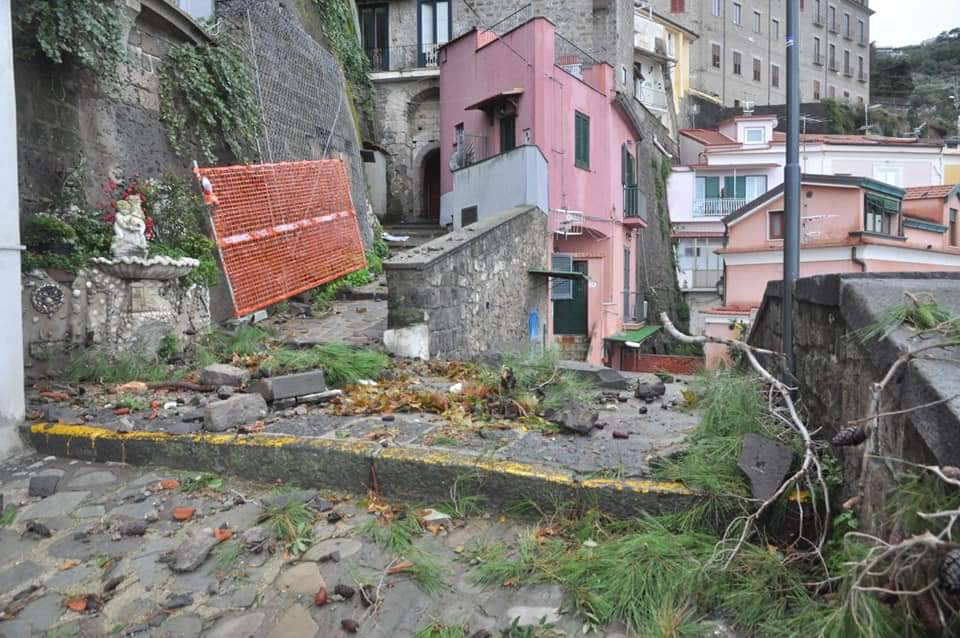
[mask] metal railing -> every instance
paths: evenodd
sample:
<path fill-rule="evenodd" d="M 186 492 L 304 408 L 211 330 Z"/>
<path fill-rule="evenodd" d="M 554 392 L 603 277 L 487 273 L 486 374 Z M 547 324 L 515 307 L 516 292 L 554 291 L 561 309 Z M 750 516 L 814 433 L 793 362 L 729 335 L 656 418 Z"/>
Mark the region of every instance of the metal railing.
<path fill-rule="evenodd" d="M 528 3 L 489 27 L 483 28 L 483 31 L 492 32 L 500 36 L 516 28 L 529 20 L 534 16 L 532 3 Z"/>
<path fill-rule="evenodd" d="M 647 201 L 645 193 L 641 191 L 639 186 L 625 186 L 623 188 L 623 210 L 624 218 L 631 219 L 638 219 L 647 220 Z"/>
<path fill-rule="evenodd" d="M 467 167 L 483 160 L 488 157 L 486 136 L 469 134 L 463 134 L 457 143 L 456 148 L 450 159 L 450 166 L 451 170 L 456 170 Z"/>
<path fill-rule="evenodd" d="M 396 71 L 408 69 L 438 67 L 438 58 L 439 44 L 425 44 L 420 46 L 416 45 L 398 45 L 380 49 L 367 49 L 366 53 L 371 65 L 371 71 L 375 72 L 384 71 Z"/>
<path fill-rule="evenodd" d="M 624 316 L 624 323 L 640 323 L 646 321 L 646 301 L 642 292 L 630 291 L 623 291 Z"/>
<path fill-rule="evenodd" d="M 747 203 L 747 200 L 743 198 L 707 198 L 694 200 L 694 216 L 718 217 L 728 215 L 734 212 Z"/>
<path fill-rule="evenodd" d="M 599 61 L 569 40 L 557 33 L 555 35 L 555 54 L 554 63 L 578 78 L 582 79 L 582 71 L 600 63 Z"/>
<path fill-rule="evenodd" d="M 722 269 L 696 269 L 685 272 L 693 275 L 692 279 L 685 281 L 687 285 L 682 287 L 686 289 L 710 289 L 715 288 L 722 277 L 723 273 Z"/>

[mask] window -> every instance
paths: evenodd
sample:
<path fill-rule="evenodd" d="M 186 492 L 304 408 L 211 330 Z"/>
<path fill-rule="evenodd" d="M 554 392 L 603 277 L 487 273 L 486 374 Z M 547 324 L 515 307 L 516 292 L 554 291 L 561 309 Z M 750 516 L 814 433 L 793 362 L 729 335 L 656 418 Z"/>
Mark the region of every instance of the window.
<path fill-rule="evenodd" d="M 589 169 L 590 163 L 590 121 L 589 117 L 579 112 L 575 112 L 575 166 L 580 168 Z"/>
<path fill-rule="evenodd" d="M 828 91 L 829 98 L 834 99 L 836 96 L 836 89 L 833 85 L 829 86 Z"/>
<path fill-rule="evenodd" d="M 477 222 L 478 220 L 478 207 L 474 205 L 461 209 L 461 227 L 465 227 Z"/>
<path fill-rule="evenodd" d="M 749 144 L 758 144 L 766 142 L 765 133 L 765 129 L 762 127 L 747 127 L 745 130 L 745 142 Z"/>
<path fill-rule="evenodd" d="M 858 19 L 858 39 L 859 43 L 864 44 L 866 43 L 866 32 L 865 23 L 863 19 Z"/>
<path fill-rule="evenodd" d="M 712 15 L 715 17 L 721 17 L 721 0 L 713 0 L 712 5 Z"/>
<path fill-rule="evenodd" d="M 500 152 L 503 153 L 516 148 L 516 116 L 509 116 L 500 119 Z"/>
<path fill-rule="evenodd" d="M 758 58 L 753 58 L 753 79 L 756 83 L 761 81 L 761 73 L 762 61 Z"/>
<path fill-rule="evenodd" d="M 683 13 L 685 9 L 684 4 L 684 0 L 671 0 L 671 13 Z"/>
<path fill-rule="evenodd" d="M 874 179 L 891 185 L 901 187 L 901 169 L 897 167 L 883 166 L 878 166 L 874 168 Z"/>
<path fill-rule="evenodd" d="M 829 6 L 829 23 L 831 28 L 834 29 L 838 27 L 837 19 L 836 14 L 836 6 Z"/>
<path fill-rule="evenodd" d="M 418 65 L 423 66 L 437 66 L 438 46 L 449 41 L 450 34 L 452 27 L 452 19 L 449 0 L 419 0 L 419 7 L 420 27 L 418 35 Z"/>
<path fill-rule="evenodd" d="M 900 234 L 899 223 L 900 201 L 896 199 L 868 193 L 865 197 L 865 211 L 864 228 L 865 232 L 887 234 Z"/>
<path fill-rule="evenodd" d="M 373 70 L 390 70 L 390 66 L 388 44 L 389 40 L 388 33 L 388 4 L 375 4 L 373 5 L 360 5 L 358 9 L 360 22 L 362 45 L 370 61 Z"/>
<path fill-rule="evenodd" d="M 771 65 L 770 78 L 770 82 L 772 87 L 776 88 L 780 88 L 780 66 L 773 64 L 775 65 Z"/>
<path fill-rule="evenodd" d="M 814 37 L 814 63 L 821 65 L 823 64 L 822 58 L 821 41 L 819 37 Z"/>
<path fill-rule="evenodd" d="M 957 209 L 951 208 L 949 212 L 949 245 L 953 247 L 960 245 L 960 233 L 958 233 L 958 213 L 960 213 Z"/>
<path fill-rule="evenodd" d="M 771 35 L 773 40 L 779 40 L 780 36 L 780 21 L 774 17 L 771 21 Z"/>
<path fill-rule="evenodd" d="M 733 5 L 732 22 L 737 25 L 742 25 L 742 5 L 735 2 Z"/>
<path fill-rule="evenodd" d="M 214 17 L 214 0 L 179 0 L 175 3 L 181 9 L 193 18 L 202 19 L 209 19 Z"/>
<path fill-rule="evenodd" d="M 721 68 L 721 58 L 722 52 L 720 44 L 713 43 L 711 46 L 711 59 L 713 68 Z"/>
<path fill-rule="evenodd" d="M 851 15 L 845 12 L 843 18 L 843 30 L 845 37 L 852 37 L 851 22 Z"/>
<path fill-rule="evenodd" d="M 747 176 L 727 176 L 722 178 L 718 176 L 697 177 L 696 184 L 696 199 L 699 201 L 721 199 L 737 199 L 751 201 L 767 191 L 767 177 L 763 175 L 749 175 Z M 725 212 L 732 212 L 732 209 Z"/>
<path fill-rule="evenodd" d="M 858 56 L 858 77 L 861 81 L 865 79 L 864 64 L 864 56 Z"/>
<path fill-rule="evenodd" d="M 813 101 L 821 101 L 821 84 L 819 80 L 814 80 L 813 85 Z"/>
<path fill-rule="evenodd" d="M 863 104 L 864 106 L 864 100 L 863 96 L 858 96 L 857 101 L 858 99 L 858 104 L 862 106 Z"/>
<path fill-rule="evenodd" d="M 629 150 L 625 143 L 622 147 L 622 182 L 624 194 L 623 213 L 625 217 L 645 217 L 645 212 L 641 213 L 640 209 L 639 194 L 637 186 L 637 165 L 635 157 Z"/>
<path fill-rule="evenodd" d="M 837 70 L 836 50 L 836 46 L 833 44 L 829 44 L 829 65 L 832 70 Z"/>
<path fill-rule="evenodd" d="M 754 10 L 753 15 L 753 29 L 754 33 L 761 33 L 762 23 L 762 16 L 760 12 Z"/>
<path fill-rule="evenodd" d="M 736 75 L 742 75 L 742 53 L 735 51 L 733 53 L 733 73 Z"/>
<path fill-rule="evenodd" d="M 844 73 L 848 75 L 852 75 L 851 54 L 849 50 L 844 50 Z"/>
<path fill-rule="evenodd" d="M 555 278 L 550 280 L 551 294 L 551 299 L 555 301 L 569 300 L 573 299 L 573 280 Z M 551 262 L 551 270 L 559 272 L 573 272 L 573 258 L 568 255 L 553 255 Z"/>
<path fill-rule="evenodd" d="M 464 143 L 465 139 L 464 123 L 460 123 L 455 126 L 455 144 L 458 149 L 462 147 Z"/>
<path fill-rule="evenodd" d="M 784 211 L 768 211 L 768 240 L 780 240 L 784 239 Z"/>

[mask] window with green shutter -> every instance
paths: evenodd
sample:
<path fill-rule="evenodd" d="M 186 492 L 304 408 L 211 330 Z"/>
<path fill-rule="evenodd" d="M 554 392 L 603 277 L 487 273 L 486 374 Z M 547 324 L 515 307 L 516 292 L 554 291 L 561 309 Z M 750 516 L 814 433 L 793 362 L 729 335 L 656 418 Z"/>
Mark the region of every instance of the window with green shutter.
<path fill-rule="evenodd" d="M 575 112 L 575 165 L 580 168 L 589 169 L 590 165 L 590 131 L 589 129 L 590 121 L 589 117 L 579 112 Z"/>

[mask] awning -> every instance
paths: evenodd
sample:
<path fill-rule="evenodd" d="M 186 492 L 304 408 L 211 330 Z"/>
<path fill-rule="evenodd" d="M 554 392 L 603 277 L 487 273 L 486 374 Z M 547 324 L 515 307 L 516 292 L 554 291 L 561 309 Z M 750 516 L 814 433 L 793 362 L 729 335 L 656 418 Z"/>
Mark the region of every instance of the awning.
<path fill-rule="evenodd" d="M 513 102 L 513 98 L 517 98 L 524 92 L 524 88 L 513 88 L 495 94 L 465 108 L 465 110 L 478 110 L 489 111 L 495 108 L 499 105 L 506 102 Z"/>
<path fill-rule="evenodd" d="M 651 325 L 635 330 L 631 330 L 622 332 L 605 338 L 605 341 L 625 343 L 626 342 L 631 342 L 639 344 L 660 330 L 663 327 L 659 325 Z"/>
<path fill-rule="evenodd" d="M 542 276 L 561 279 L 578 280 L 587 280 L 587 275 L 583 273 L 571 271 L 558 271 L 542 269 L 529 269 L 528 273 L 535 276 Z"/>

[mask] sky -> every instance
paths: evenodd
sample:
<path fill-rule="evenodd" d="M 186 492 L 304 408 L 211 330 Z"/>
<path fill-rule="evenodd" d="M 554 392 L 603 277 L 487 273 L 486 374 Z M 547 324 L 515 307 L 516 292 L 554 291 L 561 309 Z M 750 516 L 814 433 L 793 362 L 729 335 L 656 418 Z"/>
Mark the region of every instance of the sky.
<path fill-rule="evenodd" d="M 913 44 L 917 44 L 942 32 L 960 26 L 960 0 L 916 0 L 906 3 L 902 0 L 870 0 L 869 5 L 876 13 L 871 19 L 871 38 L 879 46 L 892 46 L 896 47 Z"/>

